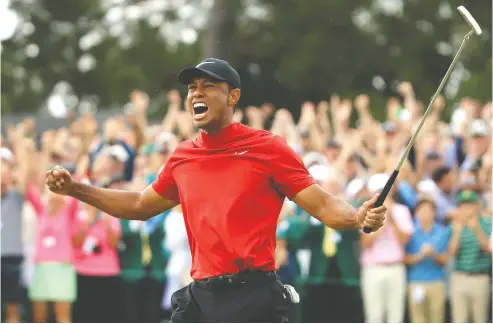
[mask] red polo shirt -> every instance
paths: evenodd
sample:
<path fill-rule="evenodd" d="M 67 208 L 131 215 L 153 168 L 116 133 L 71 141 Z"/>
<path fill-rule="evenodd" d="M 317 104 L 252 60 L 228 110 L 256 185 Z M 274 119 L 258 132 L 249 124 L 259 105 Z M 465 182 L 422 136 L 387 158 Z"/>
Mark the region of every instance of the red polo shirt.
<path fill-rule="evenodd" d="M 266 131 L 255 130 L 239 123 L 234 123 L 212 136 L 202 132 L 194 141 L 185 141 L 178 146 L 152 185 L 156 192 L 166 198 L 180 203 L 183 210 L 192 257 L 191 276 L 195 279 L 200 279 L 254 269 L 269 271 L 275 269 L 274 255 L 276 243 L 275 235 L 278 217 L 285 197 L 291 198 L 300 191 L 315 183 L 301 160 L 282 138 Z"/>

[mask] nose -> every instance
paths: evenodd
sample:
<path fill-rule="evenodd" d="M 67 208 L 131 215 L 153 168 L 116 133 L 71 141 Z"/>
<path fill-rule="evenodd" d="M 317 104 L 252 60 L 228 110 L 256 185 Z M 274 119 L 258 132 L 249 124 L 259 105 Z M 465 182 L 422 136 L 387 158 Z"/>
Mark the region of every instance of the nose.
<path fill-rule="evenodd" d="M 196 87 L 195 88 L 192 93 L 192 97 L 195 98 L 200 98 L 204 96 L 203 87 L 201 87 L 200 85 Z"/>

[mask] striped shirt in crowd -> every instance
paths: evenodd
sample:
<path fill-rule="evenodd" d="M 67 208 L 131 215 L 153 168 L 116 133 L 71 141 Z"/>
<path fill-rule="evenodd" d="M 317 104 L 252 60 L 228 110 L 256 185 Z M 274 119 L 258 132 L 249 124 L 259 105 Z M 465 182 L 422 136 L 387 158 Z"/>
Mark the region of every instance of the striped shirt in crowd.
<path fill-rule="evenodd" d="M 488 252 L 482 249 L 476 236 L 468 227 L 464 227 L 461 232 L 459 248 L 455 261 L 455 270 L 460 272 L 469 273 L 487 273 L 491 270 L 492 264 L 492 259 Z M 492 234 L 492 221 L 490 218 L 480 217 L 479 223 L 481 228 L 488 237 Z"/>

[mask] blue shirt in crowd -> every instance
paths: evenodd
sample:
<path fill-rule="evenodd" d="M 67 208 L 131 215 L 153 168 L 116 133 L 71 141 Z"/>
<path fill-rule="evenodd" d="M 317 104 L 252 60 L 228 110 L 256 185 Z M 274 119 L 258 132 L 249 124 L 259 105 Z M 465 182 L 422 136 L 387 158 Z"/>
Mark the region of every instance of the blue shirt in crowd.
<path fill-rule="evenodd" d="M 415 218 L 415 230 L 409 242 L 406 247 L 406 254 L 416 254 L 420 252 L 424 244 L 431 244 L 437 253 L 441 254 L 447 252 L 450 235 L 450 231 L 447 227 L 436 222 L 434 224 L 429 232 L 425 232 L 421 226 L 420 226 L 418 217 Z M 420 262 L 408 267 L 408 280 L 411 282 L 429 282 L 445 280 L 445 271 L 444 266 L 439 264 L 429 256 Z"/>

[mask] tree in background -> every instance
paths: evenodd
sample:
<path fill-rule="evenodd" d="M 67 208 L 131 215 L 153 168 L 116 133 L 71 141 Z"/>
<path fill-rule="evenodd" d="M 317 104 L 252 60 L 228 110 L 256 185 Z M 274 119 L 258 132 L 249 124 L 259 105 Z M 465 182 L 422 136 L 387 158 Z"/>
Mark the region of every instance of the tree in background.
<path fill-rule="evenodd" d="M 269 101 L 280 107 L 286 107 L 297 114 L 302 101 L 326 99 L 333 92 L 350 97 L 362 92 L 370 93 L 376 114 L 383 117 L 385 97 L 397 94 L 395 84 L 402 80 L 411 80 L 419 97 L 425 102 L 436 89 L 467 27 L 454 9 L 464 1 L 402 1 L 364 0 L 342 1 L 310 0 L 219 0 L 213 1 L 185 0 L 67 1 L 45 0 L 18 0 L 11 3 L 21 20 L 13 37 L 2 43 L 2 112 L 38 110 L 62 81 L 71 89 L 66 104 L 76 109 L 87 99 L 102 109 L 125 104 L 132 89 L 139 88 L 150 94 L 160 115 L 166 90 L 177 86 L 175 78 L 179 69 L 209 56 L 225 57 L 241 72 L 244 87 L 241 102 L 243 106 Z M 491 101 L 491 1 L 468 1 L 466 5 L 485 30 L 484 36 L 474 39 L 447 88 L 448 99 L 467 95 Z"/>

